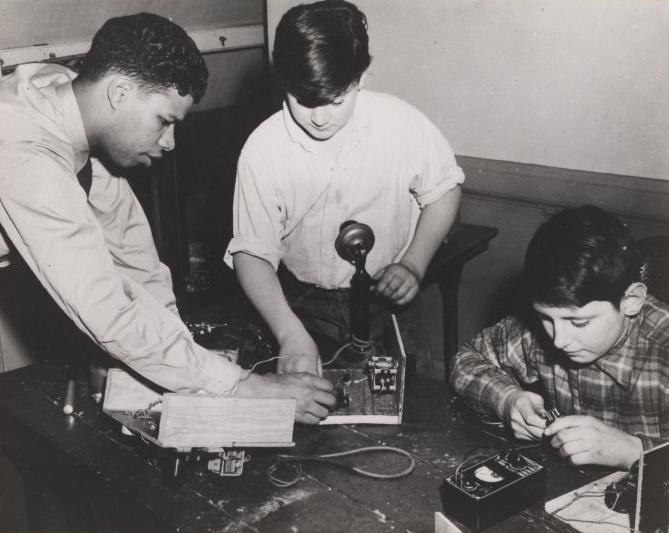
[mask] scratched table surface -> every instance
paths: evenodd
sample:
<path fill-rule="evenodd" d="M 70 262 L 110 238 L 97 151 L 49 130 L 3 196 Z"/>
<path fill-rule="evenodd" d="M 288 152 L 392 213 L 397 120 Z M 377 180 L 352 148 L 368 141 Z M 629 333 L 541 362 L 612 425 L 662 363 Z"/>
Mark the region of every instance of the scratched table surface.
<path fill-rule="evenodd" d="M 85 382 L 80 383 L 74 416 L 63 415 L 61 404 L 66 371 L 59 360 L 51 360 L 0 375 L 0 428 L 5 452 L 27 476 L 37 478 L 58 496 L 63 517 L 57 523 L 41 524 L 42 530 L 132 532 L 225 532 L 230 531 L 253 532 L 376 532 L 389 531 L 434 532 L 434 512 L 442 510 L 438 488 L 444 477 L 452 473 L 466 452 L 481 446 L 509 447 L 519 443 L 508 441 L 498 429 L 482 425 L 450 399 L 444 384 L 415 375 L 408 380 L 403 424 L 396 426 L 359 426 L 295 427 L 293 449 L 250 449 L 251 458 L 240 477 L 219 477 L 187 462 L 183 483 L 177 487 L 165 486 L 160 465 L 165 451 L 121 433 L 119 425 L 105 414 L 89 399 Z M 373 480 L 327 464 L 304 463 L 301 482 L 289 488 L 274 487 L 265 475 L 276 453 L 322 454 L 375 445 L 402 447 L 416 458 L 415 472 L 401 479 L 387 481 Z M 545 466 L 547 473 L 546 499 L 551 499 L 606 474 L 600 470 L 580 470 L 563 464 L 548 447 L 539 447 L 524 453 Z M 488 532 L 573 532 L 570 527 L 544 512 L 543 501 L 489 528 Z M 361 467 L 379 472 L 400 471 L 407 465 L 405 457 L 362 455 L 350 459 Z"/>

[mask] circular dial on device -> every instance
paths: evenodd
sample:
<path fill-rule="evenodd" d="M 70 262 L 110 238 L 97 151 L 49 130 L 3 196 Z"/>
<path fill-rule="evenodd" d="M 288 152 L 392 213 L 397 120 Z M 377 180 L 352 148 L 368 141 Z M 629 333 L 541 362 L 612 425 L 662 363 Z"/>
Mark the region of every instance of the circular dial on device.
<path fill-rule="evenodd" d="M 484 465 L 478 468 L 474 471 L 474 477 L 480 481 L 485 483 L 492 484 L 497 483 L 504 480 L 505 478 L 487 466 Z"/>

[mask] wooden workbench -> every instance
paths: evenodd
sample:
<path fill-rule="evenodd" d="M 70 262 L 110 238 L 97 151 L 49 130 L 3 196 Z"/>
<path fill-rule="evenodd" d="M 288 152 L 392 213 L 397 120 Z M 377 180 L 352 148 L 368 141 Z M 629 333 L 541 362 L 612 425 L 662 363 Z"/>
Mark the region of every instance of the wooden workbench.
<path fill-rule="evenodd" d="M 423 288 L 432 283 L 436 283 L 440 291 L 442 303 L 443 338 L 443 352 L 445 381 L 448 381 L 448 371 L 450 358 L 457 352 L 459 346 L 458 323 L 458 297 L 460 281 L 465 264 L 488 248 L 490 242 L 497 234 L 499 230 L 495 227 L 461 223 L 456 223 L 449 233 L 446 242 L 438 249 L 429 266 L 422 284 Z"/>
<path fill-rule="evenodd" d="M 160 451 L 135 437 L 123 436 L 118 425 L 88 398 L 85 383 L 80 385 L 74 416 L 63 415 L 61 404 L 65 374 L 61 361 L 51 360 L 0 375 L 0 431 L 5 452 L 25 475 L 34 531 L 159 532 L 253 531 L 326 532 L 434 531 L 434 512 L 442 509 L 438 489 L 443 478 L 452 472 L 464 454 L 475 447 L 487 445 L 510 446 L 499 435 L 472 421 L 449 398 L 443 384 L 413 375 L 408 382 L 404 423 L 399 426 L 376 426 L 296 427 L 294 438 L 297 447 L 279 452 L 302 454 L 328 453 L 363 446 L 385 444 L 411 451 L 417 462 L 414 473 L 402 479 L 390 481 L 371 480 L 327 465 L 305 462 L 303 478 L 296 486 L 284 489 L 271 486 L 265 472 L 277 450 L 254 449 L 241 477 L 223 479 L 194 466 L 187 468 L 183 485 L 173 488 L 165 486 L 159 465 Z M 545 464 L 548 472 L 546 498 L 552 498 L 605 474 L 600 470 L 578 470 L 562 464 L 550 449 L 538 448 L 525 453 Z M 486 531 L 492 532 L 565 532 L 574 530 L 545 513 L 540 503 Z M 368 468 L 383 471 L 403 469 L 403 458 L 360 456 L 355 461 Z"/>

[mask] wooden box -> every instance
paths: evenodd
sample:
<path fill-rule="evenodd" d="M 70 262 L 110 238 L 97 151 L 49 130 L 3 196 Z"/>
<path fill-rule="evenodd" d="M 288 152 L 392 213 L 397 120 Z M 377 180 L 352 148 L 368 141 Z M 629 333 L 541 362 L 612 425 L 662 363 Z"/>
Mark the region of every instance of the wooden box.
<path fill-rule="evenodd" d="M 133 432 L 138 433 L 148 440 L 162 447 L 186 451 L 192 448 L 218 449 L 223 448 L 273 447 L 294 447 L 292 439 L 295 408 L 295 399 L 259 398 L 240 398 L 224 396 L 181 393 L 161 393 L 120 369 L 110 369 L 107 380 L 103 411 Z"/>

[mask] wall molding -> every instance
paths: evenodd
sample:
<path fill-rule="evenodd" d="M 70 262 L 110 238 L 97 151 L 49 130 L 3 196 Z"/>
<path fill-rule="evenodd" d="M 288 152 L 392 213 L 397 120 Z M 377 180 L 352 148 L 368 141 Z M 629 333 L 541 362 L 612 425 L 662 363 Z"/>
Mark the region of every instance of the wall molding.
<path fill-rule="evenodd" d="M 233 26 L 202 30 L 187 31 L 189 35 L 203 54 L 222 52 L 264 46 L 265 40 L 265 30 L 263 24 Z M 25 47 L 0 49 L 0 66 L 3 70 L 23 63 L 66 60 L 82 56 L 90 49 L 91 40 L 51 44 L 47 43 Z"/>
<path fill-rule="evenodd" d="M 466 156 L 457 156 L 458 162 L 465 172 L 466 180 L 463 189 L 467 195 L 484 199 L 542 207 L 550 211 L 586 204 L 598 205 L 625 218 L 669 225 L 669 181 L 631 176 L 593 172 Z"/>

